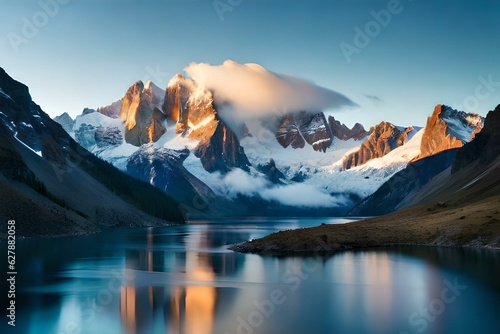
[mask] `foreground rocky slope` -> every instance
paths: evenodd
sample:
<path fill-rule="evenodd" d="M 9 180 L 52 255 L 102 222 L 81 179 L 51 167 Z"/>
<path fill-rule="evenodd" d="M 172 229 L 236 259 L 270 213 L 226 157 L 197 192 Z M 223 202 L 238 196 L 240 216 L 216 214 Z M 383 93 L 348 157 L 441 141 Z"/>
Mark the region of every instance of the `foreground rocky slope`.
<path fill-rule="evenodd" d="M 94 232 L 110 226 L 127 226 L 162 225 L 184 221 L 183 213 L 176 202 L 162 192 L 121 172 L 111 165 L 95 157 L 77 143 L 32 100 L 27 87 L 13 79 L 0 68 L 0 181 L 1 185 L 0 192 L 1 201 L 0 220 L 16 219 L 17 236 L 46 235 L 56 235 Z"/>

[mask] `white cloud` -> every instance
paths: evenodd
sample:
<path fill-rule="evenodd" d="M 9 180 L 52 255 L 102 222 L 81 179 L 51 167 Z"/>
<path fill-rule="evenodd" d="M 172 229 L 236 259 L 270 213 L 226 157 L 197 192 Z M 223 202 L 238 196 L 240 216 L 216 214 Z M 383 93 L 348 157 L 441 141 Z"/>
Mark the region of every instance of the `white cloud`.
<path fill-rule="evenodd" d="M 338 109 L 346 107 L 354 107 L 358 105 L 342 94 L 332 90 L 318 86 L 308 81 L 287 75 L 277 74 L 268 70 L 257 64 L 240 64 L 227 59 L 222 65 L 216 66 L 204 63 L 192 63 L 184 69 L 195 81 L 203 85 L 213 92 L 215 103 L 222 107 L 219 111 L 223 117 L 230 117 L 238 121 L 258 118 L 269 115 L 306 110 L 313 111 Z"/>
<path fill-rule="evenodd" d="M 232 198 L 235 198 L 237 194 L 243 194 L 247 195 L 254 196 L 258 194 L 260 190 L 266 187 L 266 181 L 261 177 L 255 177 L 248 174 L 241 169 L 235 168 L 224 176 L 221 183 L 226 194 L 227 195 Z"/>
<path fill-rule="evenodd" d="M 305 184 L 297 183 L 288 185 L 264 189 L 260 194 L 263 199 L 270 200 L 275 200 L 285 205 L 293 206 L 312 207 L 331 207 L 331 208 L 340 206 L 341 204 L 345 204 L 345 200 L 340 200 L 322 192 L 314 187 Z"/>
<path fill-rule="evenodd" d="M 331 196 L 309 185 L 300 183 L 296 183 L 285 185 L 276 185 L 267 181 L 260 175 L 252 175 L 240 169 L 236 168 L 225 175 L 217 173 L 211 174 L 214 178 L 209 183 L 214 191 L 229 198 L 236 198 L 239 194 L 251 197 L 260 197 L 267 201 L 276 201 L 284 205 L 299 207 L 308 207 L 313 208 L 326 207 L 335 208 L 346 204 L 347 202 L 345 198 L 341 196 Z"/>

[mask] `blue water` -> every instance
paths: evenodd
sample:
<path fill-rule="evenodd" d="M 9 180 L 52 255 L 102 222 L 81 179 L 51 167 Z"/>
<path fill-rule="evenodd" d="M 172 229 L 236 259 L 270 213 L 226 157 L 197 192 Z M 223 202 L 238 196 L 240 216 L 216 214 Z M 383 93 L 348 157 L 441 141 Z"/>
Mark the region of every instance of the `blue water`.
<path fill-rule="evenodd" d="M 290 333 L 500 333 L 500 252 L 446 248 L 401 248 L 342 252 L 329 257 L 281 258 L 239 254 L 228 250 L 227 245 L 266 235 L 279 230 L 318 225 L 322 223 L 346 223 L 341 219 L 256 219 L 195 222 L 186 225 L 161 228 L 121 229 L 84 237 L 50 238 L 18 240 L 16 257 L 18 269 L 16 303 L 16 328 L 7 326 L 7 318 L 3 320 L 0 327 L 2 333 L 68 333 L 178 333 L 199 334 L 267 333 L 271 334 Z"/>

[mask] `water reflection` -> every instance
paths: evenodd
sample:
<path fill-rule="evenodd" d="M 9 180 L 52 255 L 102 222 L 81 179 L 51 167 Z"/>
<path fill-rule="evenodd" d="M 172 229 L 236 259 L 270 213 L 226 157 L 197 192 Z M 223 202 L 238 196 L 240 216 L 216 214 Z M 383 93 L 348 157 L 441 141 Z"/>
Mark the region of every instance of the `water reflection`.
<path fill-rule="evenodd" d="M 218 290 L 214 285 L 217 275 L 229 275 L 235 272 L 237 267 L 235 254 L 230 252 L 218 253 L 205 252 L 213 247 L 222 245 L 214 244 L 214 240 L 224 241 L 220 235 L 216 238 L 211 238 L 209 230 L 201 230 L 196 233 L 183 235 L 176 242 L 184 245 L 186 252 L 155 251 L 153 229 L 147 229 L 147 244 L 145 249 L 127 250 L 125 258 L 125 268 L 130 272 L 135 273 L 139 272 L 160 273 L 168 272 L 180 275 L 185 285 L 173 285 L 167 279 L 161 286 L 144 285 L 144 281 L 138 281 L 137 277 L 121 287 L 120 296 L 120 313 L 123 325 L 127 334 L 142 333 L 152 326 L 152 322 L 157 314 L 164 314 L 164 325 L 168 333 L 203 334 L 212 333 L 218 294 Z M 168 262 L 174 262 L 169 267 Z M 162 243 L 159 248 L 166 246 Z"/>
<path fill-rule="evenodd" d="M 200 334 L 211 333 L 214 320 L 214 310 L 217 296 L 217 292 L 214 287 L 200 285 L 198 286 L 175 287 L 170 302 L 171 307 L 170 318 L 171 323 L 169 327 L 172 333 Z M 210 255 L 206 253 L 201 253 L 187 250 L 185 260 L 185 265 L 180 267 L 186 267 L 186 281 L 205 282 L 214 282 L 215 276 Z M 203 234 L 187 236 L 187 249 L 210 248 L 210 241 L 205 230 Z"/>
<path fill-rule="evenodd" d="M 457 280 L 468 287 L 440 316 L 427 323 L 423 333 L 488 333 L 499 325 L 497 314 L 500 307 L 500 254 L 486 251 L 430 248 L 397 248 L 338 253 L 330 257 L 306 258 L 277 258 L 238 254 L 228 251 L 224 246 L 285 228 L 287 223 L 252 222 L 245 224 L 198 224 L 158 229 L 120 230 L 88 237 L 57 239 L 57 245 L 51 239 L 25 240 L 19 242 L 20 272 L 33 274 L 19 277 L 19 326 L 19 333 L 71 334 L 76 333 L 185 333 L 189 334 L 220 333 L 342 333 L 414 333 L 420 330 L 409 322 L 410 315 L 440 297 L 446 281 Z M 268 301 L 276 290 L 281 291 L 284 302 L 270 307 Z"/>

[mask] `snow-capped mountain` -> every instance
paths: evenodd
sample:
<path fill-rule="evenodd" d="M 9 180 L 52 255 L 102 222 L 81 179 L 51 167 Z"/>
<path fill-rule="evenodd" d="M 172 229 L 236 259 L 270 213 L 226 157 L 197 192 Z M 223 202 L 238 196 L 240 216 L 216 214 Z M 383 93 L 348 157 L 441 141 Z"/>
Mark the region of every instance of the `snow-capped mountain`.
<path fill-rule="evenodd" d="M 367 131 L 358 123 L 351 129 L 321 111 L 302 111 L 263 117 L 239 123 L 220 116 L 211 91 L 192 80 L 178 74 L 171 79 L 164 91 L 150 83 L 137 82 L 130 87 L 122 100 L 77 117 L 73 130 L 75 139 L 95 154 L 137 177 L 152 183 L 190 208 L 193 200 L 190 196 L 202 198 L 204 202 L 222 202 L 233 207 L 232 214 L 242 213 L 240 203 L 258 203 L 261 210 L 281 207 L 324 208 L 332 213 L 342 214 L 373 193 L 393 175 L 407 166 L 411 161 L 461 145 L 470 140 L 483 124 L 480 116 L 453 111 L 447 107 L 438 106 L 424 128 L 413 126 L 401 127 L 384 121 Z M 187 195 L 181 188 L 192 189 Z M 173 181 L 177 177 L 182 180 Z"/>
<path fill-rule="evenodd" d="M 421 154 L 419 158 L 433 155 L 445 150 L 455 148 L 459 148 L 474 138 L 475 134 L 479 132 L 483 127 L 484 119 L 478 115 L 455 110 L 450 107 L 443 105 L 437 105 L 434 110 L 433 114 L 428 118 L 422 140 Z"/>
<path fill-rule="evenodd" d="M 351 152 L 344 158 L 343 165 L 343 169 L 347 170 L 353 167 L 360 166 L 373 159 L 379 158 L 384 156 L 396 148 L 405 144 L 418 130 L 412 126 L 405 128 L 399 128 L 393 124 L 384 121 L 371 129 L 371 134 L 356 152 Z"/>
<path fill-rule="evenodd" d="M 66 113 L 66 112 L 59 116 L 56 116 L 53 120 L 60 124 L 67 133 L 72 133 L 73 131 L 74 126 L 75 122 L 68 113 Z"/>
<path fill-rule="evenodd" d="M 429 204 L 428 211 L 432 211 L 434 203 L 439 202 L 441 207 L 447 205 L 445 201 L 454 201 L 462 204 L 481 200 L 490 196 L 498 195 L 499 191 L 500 169 L 500 105 L 494 110 L 489 112 L 486 119 L 473 114 L 467 114 L 457 111 L 445 106 L 438 106 L 428 122 L 431 127 L 435 125 L 434 115 L 444 114 L 442 118 L 449 121 L 441 125 L 441 129 L 446 124 L 449 129 L 448 133 L 460 134 L 462 139 L 475 138 L 459 148 L 453 148 L 444 150 L 434 155 L 426 156 L 412 162 L 382 185 L 378 190 L 362 201 L 350 213 L 354 215 L 383 214 L 411 206 L 425 203 Z M 456 139 L 445 136 L 446 142 L 456 144 Z M 435 136 L 443 135 L 443 131 L 437 131 Z"/>
<path fill-rule="evenodd" d="M 388 213 L 402 207 L 406 198 L 417 192 L 437 176 L 451 167 L 460 148 L 466 143 L 474 139 L 476 134 L 480 132 L 485 120 L 479 115 L 458 111 L 444 105 L 437 105 L 433 113 L 428 119 L 425 128 L 420 131 L 421 141 L 419 149 L 406 167 L 396 174 L 372 194 L 361 202 L 350 212 L 354 215 L 376 214 L 375 215 Z"/>

